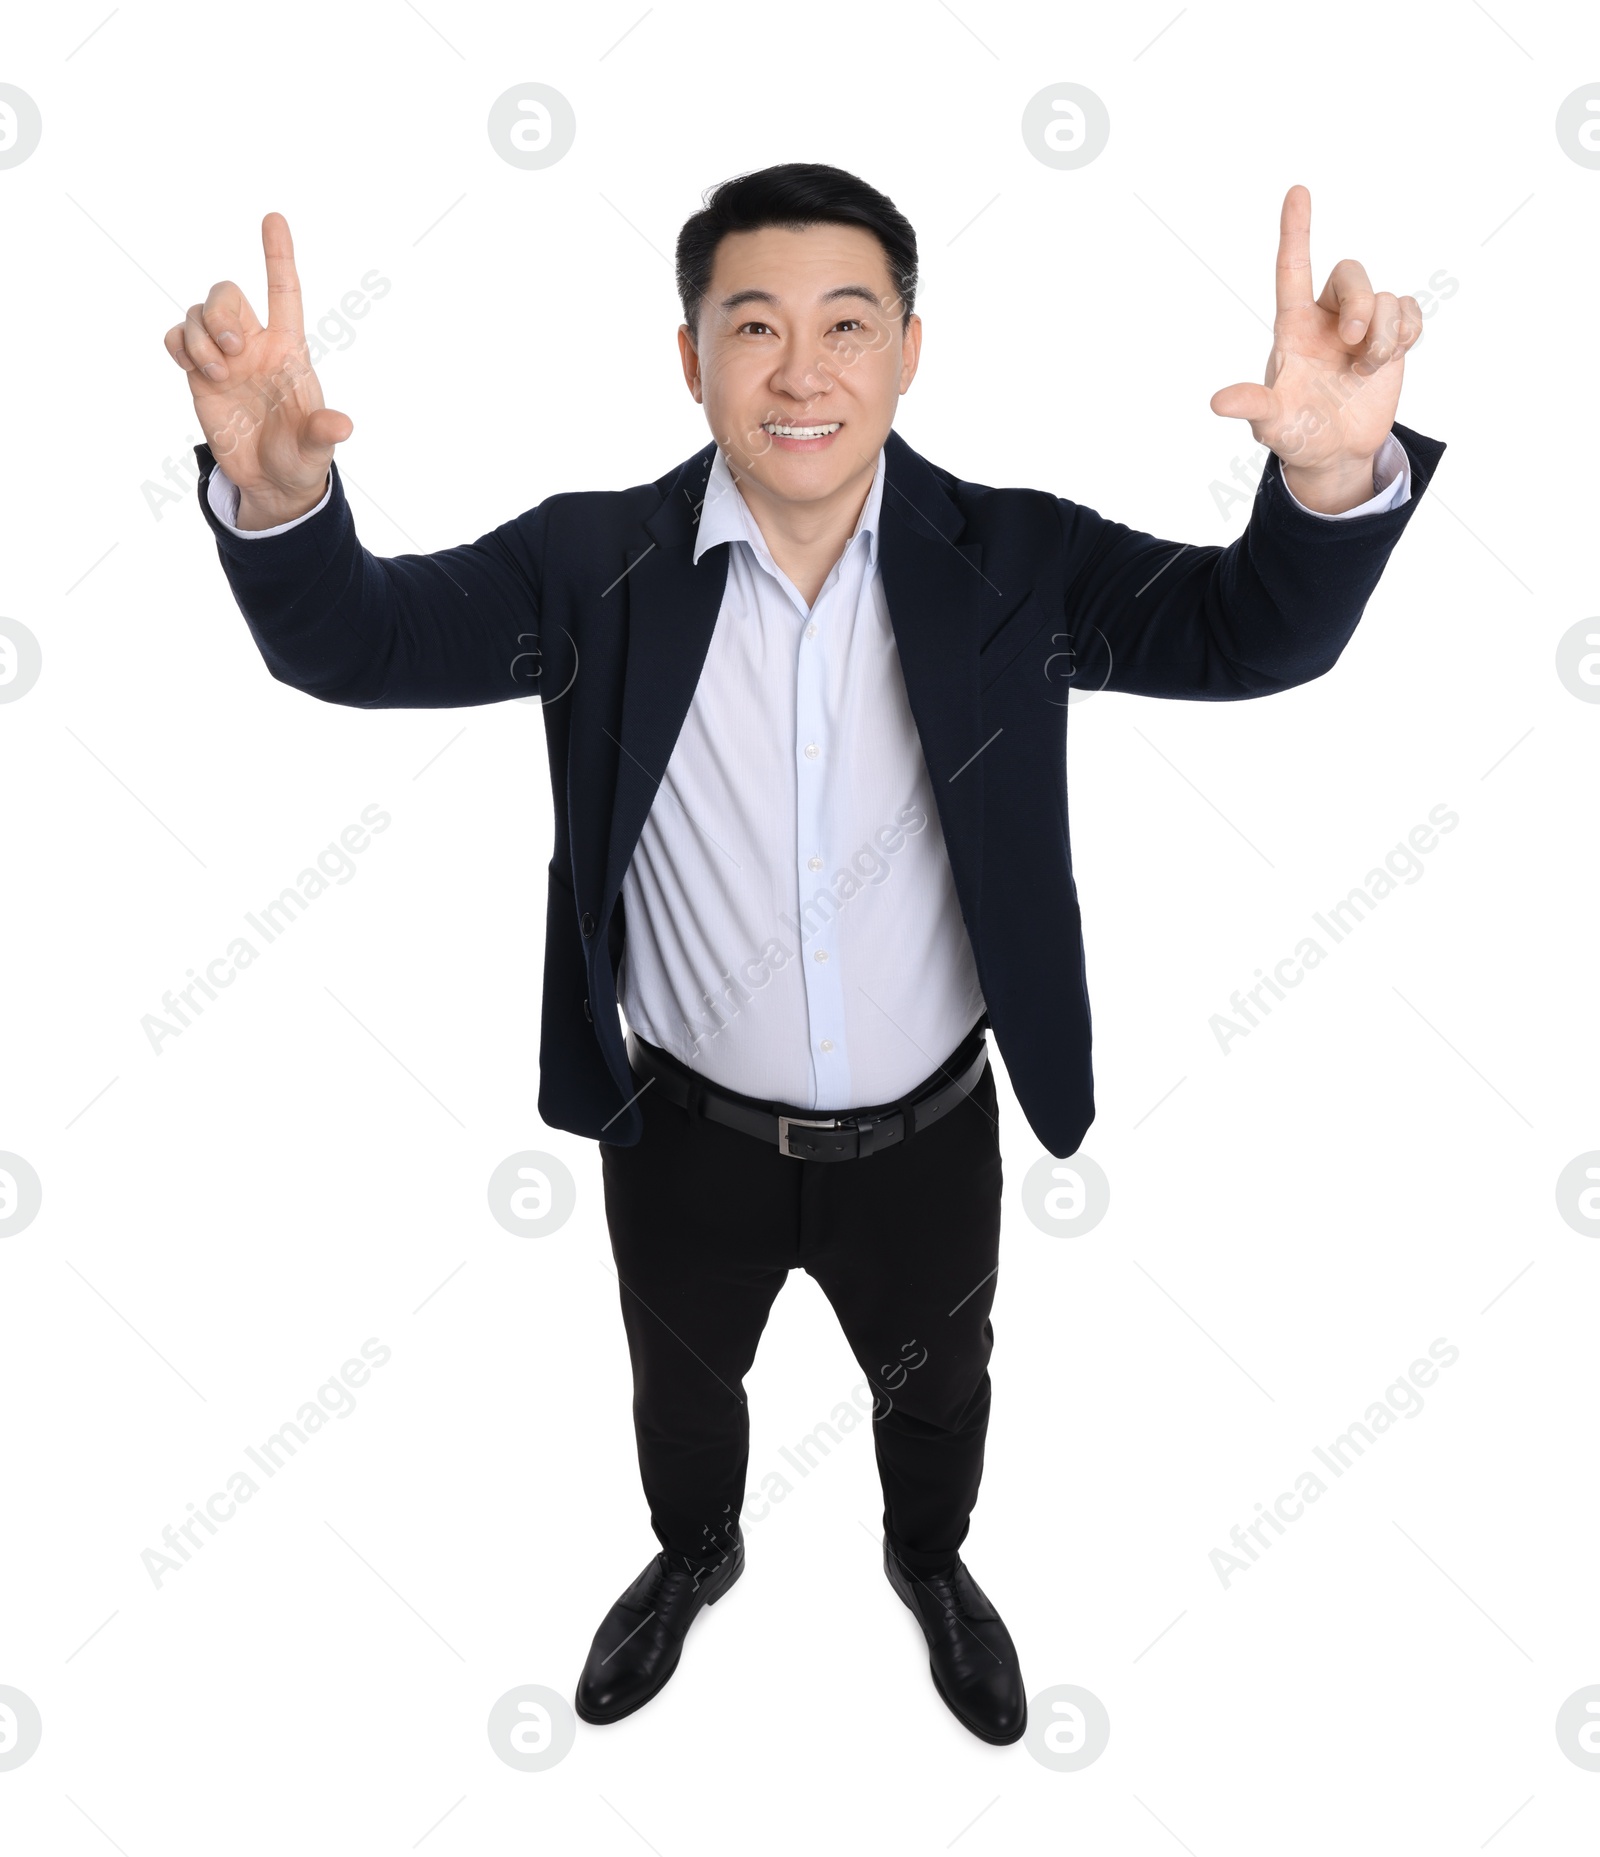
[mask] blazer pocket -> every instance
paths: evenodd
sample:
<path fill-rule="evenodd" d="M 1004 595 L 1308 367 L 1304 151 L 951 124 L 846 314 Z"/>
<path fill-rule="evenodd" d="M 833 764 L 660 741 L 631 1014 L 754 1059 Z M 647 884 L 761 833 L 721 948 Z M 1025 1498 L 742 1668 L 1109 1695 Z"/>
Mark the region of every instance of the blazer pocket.
<path fill-rule="evenodd" d="M 1030 589 L 1020 602 L 1002 618 L 979 647 L 979 690 L 985 690 L 1012 666 L 1030 643 L 1044 630 L 1051 618 L 1036 589 Z"/>

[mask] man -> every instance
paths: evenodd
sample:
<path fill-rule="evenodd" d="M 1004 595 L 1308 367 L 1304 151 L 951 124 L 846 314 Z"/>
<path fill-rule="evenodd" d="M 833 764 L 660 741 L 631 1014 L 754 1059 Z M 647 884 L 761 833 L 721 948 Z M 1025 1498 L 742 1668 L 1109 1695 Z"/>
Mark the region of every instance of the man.
<path fill-rule="evenodd" d="M 290 232 L 279 214 L 263 220 L 269 315 L 264 329 L 235 283 L 221 282 L 165 337 L 202 419 L 200 502 L 236 599 L 273 676 L 324 701 L 356 707 L 449 707 L 541 693 L 556 815 L 546 930 L 539 1111 L 548 1123 L 598 1140 L 633 1375 L 637 1456 L 660 1549 L 600 1624 L 575 1699 L 585 1721 L 612 1722 L 646 1703 L 674 1673 L 689 1625 L 740 1577 L 748 1427 L 742 1384 L 776 1292 L 796 1265 L 821 1284 L 873 1389 L 887 1579 L 923 1627 L 938 1694 L 970 1731 L 995 1744 L 1022 1736 L 1027 1702 L 1013 1640 L 960 1557 L 984 1461 L 1002 1177 L 986 1030 L 992 1027 L 1031 1127 L 1053 1155 L 1073 1154 L 1093 1117 L 1089 1008 L 1066 818 L 1065 735 L 1070 687 L 1227 702 L 1319 677 L 1335 664 L 1445 447 L 1393 423 L 1405 355 L 1422 331 L 1421 309 L 1344 260 L 1312 300 L 1307 190 L 1291 187 L 1282 207 L 1274 339 L 1264 384 L 1225 387 L 1210 403 L 1272 449 L 1246 532 L 1228 548 L 1167 544 L 1054 494 L 968 484 L 920 457 L 890 427 L 920 359 L 915 232 L 885 196 L 835 167 L 790 163 L 724 183 L 679 235 L 680 361 L 714 441 L 649 485 L 551 497 L 466 546 L 381 560 L 360 546 L 332 455 L 353 422 L 325 405 L 307 356 Z M 1049 379 L 1026 415 L 1051 417 Z"/>

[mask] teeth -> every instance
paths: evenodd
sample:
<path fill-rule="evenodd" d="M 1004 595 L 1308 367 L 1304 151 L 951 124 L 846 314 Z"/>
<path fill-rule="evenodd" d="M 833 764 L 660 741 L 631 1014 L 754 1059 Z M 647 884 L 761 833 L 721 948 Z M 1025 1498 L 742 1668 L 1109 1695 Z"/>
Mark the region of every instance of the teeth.
<path fill-rule="evenodd" d="M 776 435 L 805 439 L 827 435 L 839 429 L 842 422 L 809 426 L 795 426 L 778 424 L 768 422 L 763 428 Z"/>

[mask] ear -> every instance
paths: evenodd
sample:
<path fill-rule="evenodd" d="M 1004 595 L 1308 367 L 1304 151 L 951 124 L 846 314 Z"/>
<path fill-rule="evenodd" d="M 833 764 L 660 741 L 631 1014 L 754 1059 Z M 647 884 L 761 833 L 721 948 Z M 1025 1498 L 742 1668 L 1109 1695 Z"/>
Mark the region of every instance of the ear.
<path fill-rule="evenodd" d="M 899 393 L 905 394 L 917 372 L 920 356 L 922 324 L 919 314 L 913 312 L 906 320 L 902 341 L 902 365 L 899 383 Z"/>
<path fill-rule="evenodd" d="M 680 324 L 678 332 L 678 342 L 685 379 L 691 393 L 697 403 L 703 403 L 699 359 L 693 336 L 687 324 Z"/>

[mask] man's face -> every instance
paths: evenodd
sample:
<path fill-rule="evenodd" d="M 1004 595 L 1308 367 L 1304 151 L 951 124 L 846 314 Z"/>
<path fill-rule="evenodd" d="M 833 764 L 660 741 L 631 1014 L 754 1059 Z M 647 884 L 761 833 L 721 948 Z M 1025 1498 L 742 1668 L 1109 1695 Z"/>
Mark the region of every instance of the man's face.
<path fill-rule="evenodd" d="M 822 501 L 874 462 L 893 421 L 897 401 L 915 375 L 920 346 L 921 320 L 913 314 L 907 327 L 883 248 L 872 234 L 858 227 L 823 224 L 797 231 L 772 227 L 722 238 L 696 332 L 680 327 L 679 343 L 687 382 L 734 471 L 778 501 L 800 504 Z M 779 428 L 838 427 L 818 437 L 794 437 Z"/>

